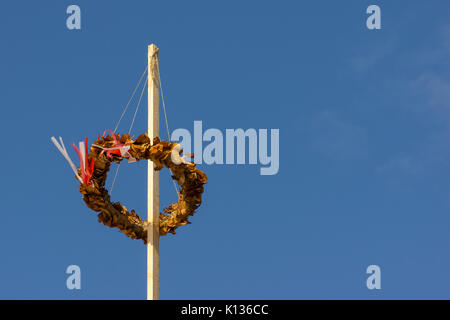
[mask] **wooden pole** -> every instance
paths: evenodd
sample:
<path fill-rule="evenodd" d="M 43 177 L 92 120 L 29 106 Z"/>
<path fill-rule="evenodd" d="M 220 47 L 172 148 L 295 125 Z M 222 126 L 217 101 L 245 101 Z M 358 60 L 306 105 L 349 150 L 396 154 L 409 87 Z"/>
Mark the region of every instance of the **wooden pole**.
<path fill-rule="evenodd" d="M 154 171 L 154 164 L 149 159 L 148 164 L 148 220 L 150 224 L 148 228 L 147 261 L 147 300 L 159 300 L 159 172 Z M 154 137 L 159 136 L 159 102 L 158 49 L 154 44 L 148 45 L 148 135 L 152 143 Z"/>

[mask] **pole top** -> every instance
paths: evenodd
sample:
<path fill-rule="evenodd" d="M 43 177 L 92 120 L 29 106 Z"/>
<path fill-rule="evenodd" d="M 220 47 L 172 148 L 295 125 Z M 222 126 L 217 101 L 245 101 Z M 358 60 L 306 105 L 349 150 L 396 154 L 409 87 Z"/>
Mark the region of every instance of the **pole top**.
<path fill-rule="evenodd" d="M 158 52 L 159 50 L 159 49 L 156 45 L 152 43 L 152 45 L 151 43 L 148 47 L 148 52 L 151 53 Z"/>
<path fill-rule="evenodd" d="M 158 75 L 159 69 L 158 71 L 159 55 L 159 51 L 158 47 L 154 44 L 153 43 L 148 46 L 148 66 L 149 68 L 148 73 L 151 77 L 151 79 L 157 83 L 157 86 L 159 86 L 158 81 Z"/>

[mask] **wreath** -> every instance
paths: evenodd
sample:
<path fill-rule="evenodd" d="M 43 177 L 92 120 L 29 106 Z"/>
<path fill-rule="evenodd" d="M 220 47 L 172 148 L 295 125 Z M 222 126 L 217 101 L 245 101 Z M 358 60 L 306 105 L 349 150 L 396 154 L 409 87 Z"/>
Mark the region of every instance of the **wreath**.
<path fill-rule="evenodd" d="M 175 235 L 175 231 L 179 226 L 190 224 L 188 218 L 193 215 L 196 209 L 200 206 L 204 189 L 203 185 L 207 182 L 207 176 L 201 171 L 197 169 L 195 164 L 185 160 L 181 155 L 180 144 L 163 141 L 156 137 L 151 141 L 147 134 L 141 134 L 136 140 L 132 140 L 129 134 L 115 134 L 110 130 L 111 136 L 103 134 L 92 144 L 88 153 L 88 144 L 80 143 L 79 148 L 73 145 L 80 159 L 80 166 L 76 175 L 81 183 L 79 188 L 84 201 L 89 208 L 99 213 L 98 221 L 111 228 L 117 228 L 127 236 L 133 239 L 140 239 L 147 243 L 147 232 L 149 225 L 148 221 L 144 221 L 134 210 L 129 211 L 119 202 L 111 202 L 109 193 L 105 186 L 108 172 L 113 162 L 120 163 L 124 158 L 131 162 L 142 160 L 151 160 L 155 166 L 154 170 L 158 171 L 165 167 L 172 171 L 172 177 L 181 187 L 178 196 L 178 201 L 167 206 L 160 215 L 159 232 L 161 236 L 171 233 Z M 68 155 L 61 138 L 62 148 L 57 144 L 56 139 L 52 138 L 55 144 L 64 156 Z M 69 163 L 74 167 L 69 158 Z"/>

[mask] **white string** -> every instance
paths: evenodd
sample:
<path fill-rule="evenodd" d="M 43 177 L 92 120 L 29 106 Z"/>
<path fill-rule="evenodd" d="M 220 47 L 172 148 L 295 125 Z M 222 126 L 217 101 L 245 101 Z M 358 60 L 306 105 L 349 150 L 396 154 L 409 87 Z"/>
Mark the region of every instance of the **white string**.
<path fill-rule="evenodd" d="M 166 110 L 161 80 L 159 69 L 159 58 L 157 61 L 158 83 L 160 89 L 162 101 L 163 110 L 165 119 L 166 129 L 169 142 L 171 140 L 170 131 L 168 123 L 167 111 Z M 127 110 L 129 105 L 137 90 L 144 76 L 148 69 L 147 66 L 140 78 L 138 83 L 133 92 L 119 120 L 114 130 L 114 134 L 117 129 L 124 115 Z M 133 127 L 136 116 L 139 109 L 143 94 L 145 90 L 145 85 L 148 81 L 148 74 L 146 80 L 142 89 L 136 109 L 128 132 L 129 135 Z M 116 169 L 115 175 L 110 189 L 110 196 L 114 188 L 115 183 L 121 163 L 119 163 Z M 178 187 L 173 179 L 172 180 L 176 193 L 179 195 Z"/>
<path fill-rule="evenodd" d="M 171 139 L 169 127 L 168 123 L 167 114 L 165 106 L 164 97 L 161 80 L 159 69 L 159 60 L 157 65 L 158 71 L 158 78 L 161 95 L 162 100 L 162 104 L 165 118 L 166 128 L 168 137 L 168 141 L 171 141 Z"/>
<path fill-rule="evenodd" d="M 129 105 L 133 98 L 142 80 L 148 69 L 147 67 L 146 67 L 139 80 L 138 83 L 135 88 L 131 96 L 128 101 L 128 102 L 126 106 L 122 113 L 120 118 L 116 125 L 116 126 L 113 132 L 115 133 L 123 117 L 127 110 Z"/>
<path fill-rule="evenodd" d="M 147 81 L 148 81 L 148 74 L 142 88 L 138 103 L 133 117 L 132 122 L 129 129 L 128 134 L 130 134 L 131 130 L 132 130 L 137 113 L 139 109 L 143 94 L 145 90 Z M 114 188 L 115 183 L 121 163 L 119 163 L 116 169 L 115 175 L 110 189 L 110 195 L 111 195 Z M 140 84 L 141 80 L 139 83 Z"/>
<path fill-rule="evenodd" d="M 159 59 L 157 60 L 157 64 L 158 82 L 161 94 L 163 110 L 164 112 L 166 128 L 168 137 L 168 141 L 171 141 L 171 139 L 169 127 L 168 123 L 167 114 L 165 106 L 164 97 L 161 80 L 159 68 Z M 176 192 L 179 196 L 179 192 L 178 187 L 174 180 L 172 178 L 172 181 Z"/>
<path fill-rule="evenodd" d="M 116 169 L 114 177 L 111 188 L 109 189 L 111 189 L 110 192 L 110 197 L 114 188 L 114 186 L 118 173 L 121 163 L 119 163 Z"/>
<path fill-rule="evenodd" d="M 129 129 L 128 133 L 129 135 L 131 131 L 134 124 L 134 123 L 137 113 L 138 112 L 142 97 L 146 87 L 145 83 L 146 84 L 148 80 L 148 76 L 147 74 L 146 80 L 142 89 L 140 97 L 133 117 L 132 122 Z"/>

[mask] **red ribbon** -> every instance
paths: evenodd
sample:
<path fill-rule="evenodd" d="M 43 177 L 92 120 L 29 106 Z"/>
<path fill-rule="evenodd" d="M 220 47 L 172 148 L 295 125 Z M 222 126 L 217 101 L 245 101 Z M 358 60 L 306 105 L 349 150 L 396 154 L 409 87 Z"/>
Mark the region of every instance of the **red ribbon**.
<path fill-rule="evenodd" d="M 88 139 L 86 136 L 85 143 L 85 153 L 84 155 L 85 159 L 83 159 L 81 151 L 73 143 L 72 145 L 76 152 L 79 158 L 80 162 L 81 176 L 83 183 L 87 185 L 91 185 L 93 183 L 90 181 L 93 174 L 94 168 L 95 160 L 93 157 L 90 162 L 88 156 Z M 86 168 L 84 167 L 84 163 L 86 163 Z"/>

